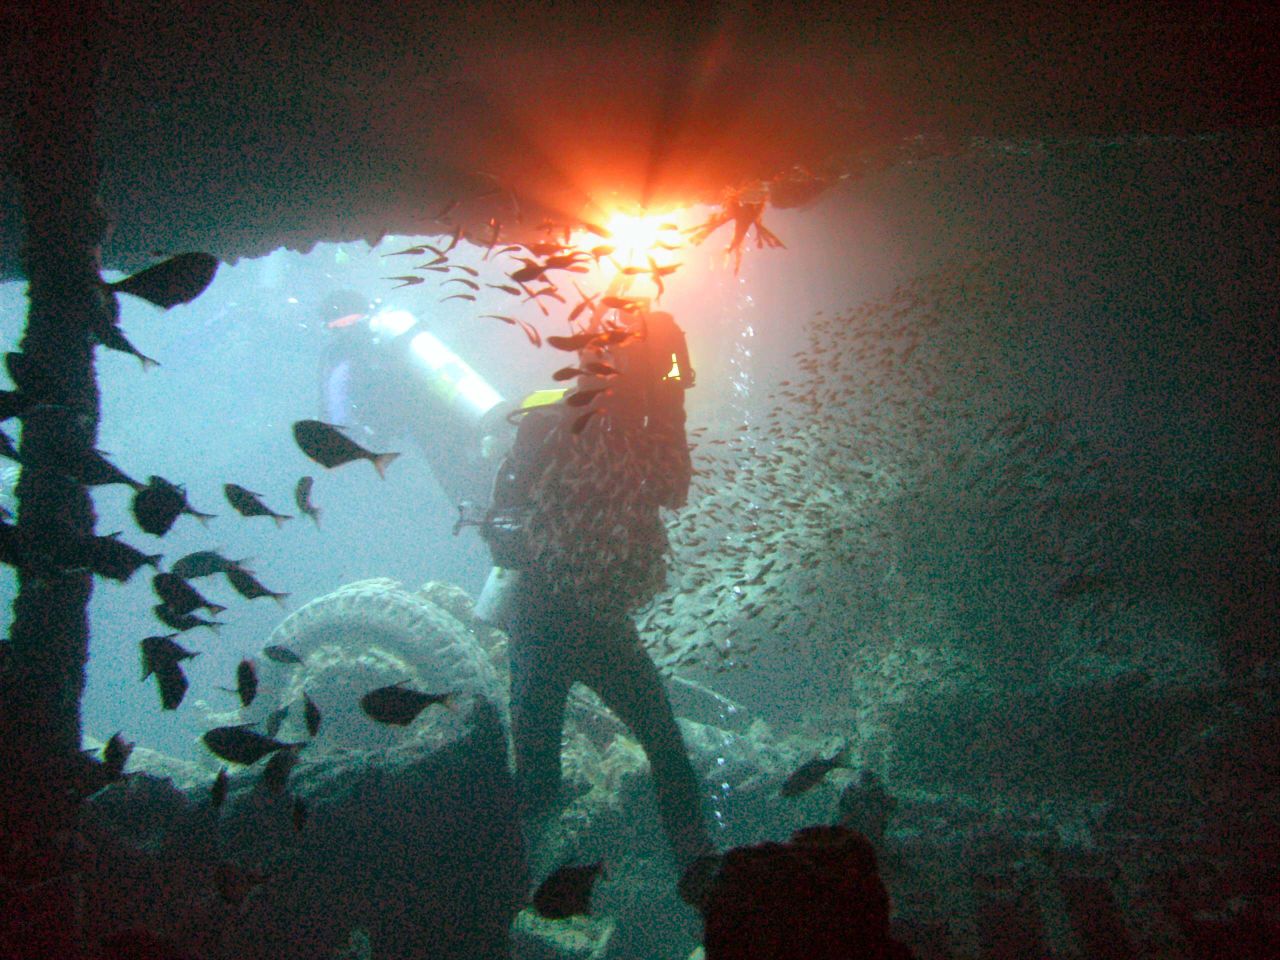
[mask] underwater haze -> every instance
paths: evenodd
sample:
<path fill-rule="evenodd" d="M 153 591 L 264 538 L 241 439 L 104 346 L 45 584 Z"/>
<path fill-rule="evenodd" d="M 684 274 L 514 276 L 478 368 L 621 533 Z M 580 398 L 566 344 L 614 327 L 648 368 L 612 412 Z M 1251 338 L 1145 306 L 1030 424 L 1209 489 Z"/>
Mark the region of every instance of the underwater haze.
<path fill-rule="evenodd" d="M 1245 862 L 1276 846 L 1276 668 L 1280 549 L 1280 132 L 1264 130 L 1186 136 L 1034 141 L 972 140 L 953 154 L 899 163 L 842 181 L 800 210 L 765 209 L 764 223 L 786 246 L 760 249 L 751 235 L 735 271 L 725 230 L 681 251 L 660 303 L 686 330 L 698 384 L 686 397 L 696 476 L 687 506 L 664 515 L 672 541 L 667 592 L 637 613 L 643 639 L 670 683 L 707 689 L 728 712 L 684 716 L 687 739 L 711 744 L 701 786 L 718 845 L 783 839 L 805 822 L 834 819 L 836 797 L 855 775 L 842 768 L 791 807 L 777 797 L 780 781 L 804 760 L 850 746 L 849 767 L 873 771 L 905 808 L 947 796 L 988 824 L 1041 815 L 1058 841 L 1107 857 L 1106 829 L 1169 849 L 1180 831 L 1237 836 Z M 182 633 L 190 689 L 176 711 L 162 711 L 154 680 L 141 681 L 139 640 L 169 630 L 156 620 L 149 568 L 124 584 L 95 580 L 84 733 L 100 743 L 120 729 L 141 747 L 199 765 L 210 780 L 220 765 L 198 740 L 212 726 L 237 721 L 236 663 L 261 656 L 272 630 L 291 612 L 352 582 L 385 576 L 413 590 L 430 580 L 454 584 L 477 598 L 490 568 L 489 552 L 432 470 L 451 454 L 404 431 L 351 435 L 375 450 L 400 452 L 382 480 L 368 462 L 325 469 L 302 454 L 290 432 L 294 421 L 324 417 L 325 354 L 344 329 L 328 329 L 327 297 L 349 290 L 379 310 L 407 310 L 508 401 L 545 387 L 573 355 L 533 344 L 520 326 L 480 314 L 510 315 L 548 335 L 569 333 L 559 304 L 550 315 L 495 288 L 518 263 L 465 239 L 453 257 L 478 271 L 476 300 L 444 298 L 472 289 L 424 272 L 425 282 L 397 286 L 423 258 L 388 256 L 447 236 L 333 244 L 223 265 L 202 297 L 167 311 L 121 296 L 121 328 L 156 369 L 126 354 L 98 351 L 102 452 L 134 479 L 158 475 L 185 487 L 190 504 L 213 520 L 182 516 L 163 538 L 138 530 L 124 485 L 94 488 L 98 527 L 166 560 L 207 548 L 244 562 L 283 601 L 241 599 L 219 578 L 198 580 L 223 626 Z M 880 845 L 893 900 L 926 928 L 973 905 L 951 889 L 932 900 L 922 847 L 929 823 L 922 806 Z M 691 916 L 636 933 L 646 896 L 604 891 L 595 909 L 624 918 L 607 956 L 686 957 Z M 1162 956 L 1157 928 L 1172 930 L 1168 955 L 1198 957 L 1183 927 L 1122 912 L 1131 955 Z M 1275 913 L 1275 878 L 1223 881 L 1196 904 L 1214 910 L 1236 895 Z M 24 326 L 24 287 L 0 286 L 4 341 L 15 350 Z M 241 484 L 290 520 L 239 516 L 223 496 L 224 483 Z M 319 524 L 296 514 L 294 485 L 312 474 Z M 1091 934 L 1051 933 L 1068 956 L 1088 956 Z M 591 795 L 612 817 L 649 798 Z M 12 602 L 16 578 L 0 571 L 0 602 Z M 687 227 L 711 210 L 673 211 Z M 595 744 L 610 764 L 627 751 Z"/>

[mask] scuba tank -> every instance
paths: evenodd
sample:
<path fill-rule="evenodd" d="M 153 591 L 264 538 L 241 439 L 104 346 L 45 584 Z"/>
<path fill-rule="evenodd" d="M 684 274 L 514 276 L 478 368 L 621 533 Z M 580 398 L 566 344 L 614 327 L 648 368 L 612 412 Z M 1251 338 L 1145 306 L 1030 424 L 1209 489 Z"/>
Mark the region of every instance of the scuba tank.
<path fill-rule="evenodd" d="M 487 494 L 494 463 L 488 453 L 498 446 L 493 437 L 506 431 L 504 398 L 467 363 L 432 333 L 424 329 L 408 311 L 385 309 L 363 323 L 344 324 L 327 363 L 322 385 L 322 407 L 326 421 L 363 430 L 367 435 L 384 435 L 384 443 L 406 433 L 415 441 L 445 494 L 454 502 L 481 502 Z"/>

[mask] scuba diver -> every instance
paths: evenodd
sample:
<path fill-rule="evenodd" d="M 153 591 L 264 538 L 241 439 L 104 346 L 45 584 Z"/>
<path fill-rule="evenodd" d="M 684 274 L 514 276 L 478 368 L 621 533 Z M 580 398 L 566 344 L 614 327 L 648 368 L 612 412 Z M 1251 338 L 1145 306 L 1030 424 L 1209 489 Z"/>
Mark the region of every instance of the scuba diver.
<path fill-rule="evenodd" d="M 684 393 L 695 381 L 683 332 L 670 314 L 641 310 L 606 331 L 597 312 L 588 327 L 608 334 L 580 352 L 576 393 L 591 404 L 565 403 L 564 390 L 538 391 L 516 410 L 406 311 L 374 306 L 354 291 L 337 291 L 323 301 L 320 315 L 330 339 L 322 361 L 321 418 L 365 434 L 361 441 L 376 445 L 407 433 L 417 441 L 442 488 L 460 507 L 492 497 L 492 505 L 480 527 L 496 565 L 476 606 L 476 615 L 509 633 L 512 734 L 522 806 L 536 861 L 554 855 L 560 809 L 560 743 L 566 699 L 572 682 L 584 682 L 631 729 L 649 757 L 665 832 L 682 868 L 713 849 L 704 822 L 699 787 L 658 671 L 644 648 L 629 613 L 663 589 L 668 541 L 659 510 L 685 504 L 692 474 L 685 428 Z M 515 439 L 494 480 L 488 454 L 517 419 Z"/>
<path fill-rule="evenodd" d="M 513 417 L 519 418 L 516 440 L 495 481 L 492 507 L 480 528 L 496 564 L 475 612 L 508 632 L 511 670 L 511 718 L 517 782 L 536 873 L 555 865 L 560 808 L 561 738 L 566 698 L 574 681 L 588 685 L 633 732 L 649 759 L 663 827 L 681 869 L 711 852 L 698 783 L 657 668 L 647 654 L 630 614 L 665 586 L 667 534 L 658 511 L 685 503 L 692 474 L 685 431 L 684 392 L 694 383 L 684 335 L 670 314 L 643 311 L 607 329 L 595 317 L 589 329 L 604 334 L 580 353 L 576 392 L 539 391 Z"/>
<path fill-rule="evenodd" d="M 494 470 L 490 454 L 498 445 L 496 438 L 510 433 L 504 418 L 511 408 L 496 390 L 407 311 L 373 304 L 355 291 L 341 290 L 329 294 L 320 304 L 320 316 L 328 338 L 322 357 L 320 419 L 362 435 L 360 443 L 390 445 L 407 434 L 419 447 L 440 487 L 454 504 L 482 503 L 489 494 Z"/>

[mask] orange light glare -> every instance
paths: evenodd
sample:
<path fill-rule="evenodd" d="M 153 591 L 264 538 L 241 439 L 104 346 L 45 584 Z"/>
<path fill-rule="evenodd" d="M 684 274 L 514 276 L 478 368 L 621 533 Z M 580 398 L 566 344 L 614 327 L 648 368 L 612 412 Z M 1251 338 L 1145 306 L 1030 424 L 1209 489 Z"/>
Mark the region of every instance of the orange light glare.
<path fill-rule="evenodd" d="M 656 216 L 638 216 L 621 213 L 612 216 L 606 225 L 617 251 L 643 256 L 657 244 L 659 237 L 659 226 L 664 219 Z"/>

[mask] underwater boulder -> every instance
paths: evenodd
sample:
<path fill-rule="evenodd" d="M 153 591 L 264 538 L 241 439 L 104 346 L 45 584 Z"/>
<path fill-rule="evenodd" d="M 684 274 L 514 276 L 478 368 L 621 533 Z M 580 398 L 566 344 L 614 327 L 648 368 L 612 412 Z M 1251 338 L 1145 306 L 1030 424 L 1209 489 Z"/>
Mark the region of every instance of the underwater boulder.
<path fill-rule="evenodd" d="M 484 697 L 471 697 L 457 711 L 464 734 L 440 746 L 412 737 L 391 748 L 375 750 L 304 749 L 281 794 L 262 789 L 257 769 L 236 778 L 221 815 L 220 846 L 225 859 L 272 874 L 247 903 L 233 932 L 230 956 L 279 960 L 330 955 L 358 929 L 366 933 L 374 956 L 484 958 L 507 955 L 508 927 L 523 904 L 528 884 L 514 789 L 508 770 L 505 733 L 499 711 Z M 292 813 L 299 799 L 306 807 L 305 825 L 299 827 Z"/>
<path fill-rule="evenodd" d="M 211 779 L 181 790 L 168 779 L 137 772 L 102 791 L 84 808 L 84 850 L 77 874 L 94 909 L 86 912 L 83 927 L 88 943 L 143 932 L 207 960 L 296 960 L 347 955 L 361 942 L 372 957 L 483 959 L 508 955 L 509 927 L 526 898 L 528 879 L 501 715 L 488 699 L 473 696 L 459 707 L 461 735 L 440 746 L 412 736 L 389 748 L 372 750 L 305 748 L 275 790 L 270 783 L 268 759 L 232 772 L 222 804 L 211 801 Z"/>

